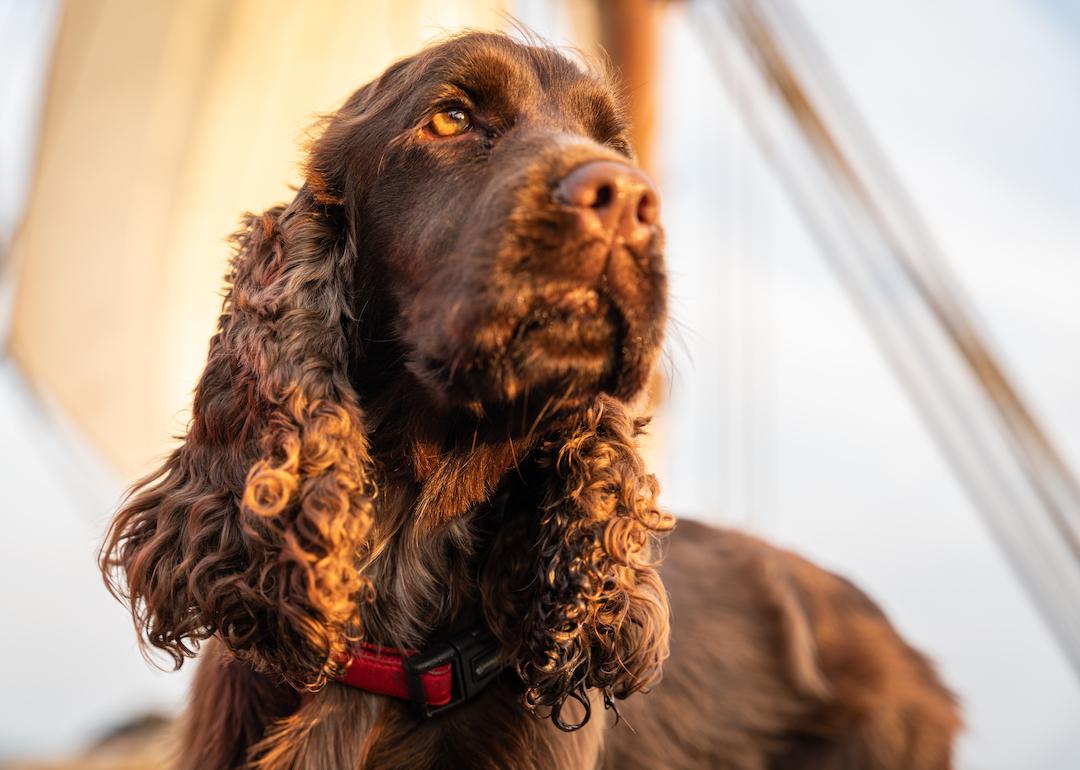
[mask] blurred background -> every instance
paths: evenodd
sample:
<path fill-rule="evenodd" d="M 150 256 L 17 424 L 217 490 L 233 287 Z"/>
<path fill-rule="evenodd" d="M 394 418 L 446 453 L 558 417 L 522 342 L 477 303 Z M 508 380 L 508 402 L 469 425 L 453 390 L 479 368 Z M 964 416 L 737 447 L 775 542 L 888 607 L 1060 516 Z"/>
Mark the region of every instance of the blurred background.
<path fill-rule="evenodd" d="M 748 528 L 849 577 L 879 601 L 902 632 L 935 660 L 967 711 L 958 767 L 973 770 L 1060 770 L 1080 766 L 1080 649 L 1068 643 L 1078 612 L 1070 568 L 1036 528 L 1054 506 L 993 490 L 1067 475 L 1080 457 L 1080 6 L 1067 0 L 810 0 L 762 2 L 758 26 L 733 21 L 723 2 L 624 0 L 317 0 L 0 0 L 0 484 L 5 492 L 0 560 L 0 764 L 24 768 L 75 754 L 148 712 L 170 717 L 180 710 L 192 668 L 164 674 L 141 660 L 127 613 L 104 591 L 94 560 L 106 523 L 126 485 L 155 465 L 185 426 L 190 397 L 218 311 L 229 235 L 241 214 L 287 199 L 298 176 L 299 149 L 314 121 L 396 58 L 461 27 L 532 31 L 555 44 L 607 52 L 626 79 L 643 163 L 661 186 L 668 240 L 672 320 L 650 450 L 667 506 L 679 515 Z M 1055 449 L 1010 482 L 1009 459 L 967 459 L 962 450 L 985 446 L 1009 427 L 990 418 L 977 379 L 940 375 L 919 352 L 902 355 L 881 328 L 905 312 L 923 321 L 903 340 L 938 334 L 949 314 L 919 316 L 915 299 L 891 316 L 888 280 L 869 293 L 844 269 L 872 252 L 893 265 L 914 254 L 940 282 L 981 350 L 991 351 L 1027 412 L 1015 430 Z M 898 203 L 890 225 L 912 235 L 874 252 L 882 225 L 855 226 L 874 206 L 845 203 L 834 192 L 862 188 L 837 182 L 807 136 L 834 139 L 880 199 Z M 770 90 L 749 30 L 771 30 L 792 68 L 784 87 Z M 788 121 L 782 104 L 803 91 L 836 132 L 815 131 L 809 107 Z M 121 761 L 97 752 L 94 767 L 120 767 Z M 942 429 L 948 414 L 968 415 Z"/>

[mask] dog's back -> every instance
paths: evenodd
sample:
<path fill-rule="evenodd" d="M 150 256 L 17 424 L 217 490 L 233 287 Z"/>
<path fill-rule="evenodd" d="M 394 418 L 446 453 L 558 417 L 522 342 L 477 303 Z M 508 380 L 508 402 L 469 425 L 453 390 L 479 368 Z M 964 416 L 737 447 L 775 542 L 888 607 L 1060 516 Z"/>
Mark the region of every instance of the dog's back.
<path fill-rule="evenodd" d="M 951 767 L 951 744 L 960 724 L 957 705 L 924 656 L 903 641 L 877 606 L 855 586 L 793 554 L 746 535 L 683 520 L 672 535 L 661 572 L 672 603 L 671 657 L 665 663 L 663 681 L 651 693 L 630 698 L 620 709 L 627 725 L 616 727 L 606 742 L 606 768 L 730 768 L 734 770 L 817 770 L 851 768 L 862 770 L 946 770 Z"/>

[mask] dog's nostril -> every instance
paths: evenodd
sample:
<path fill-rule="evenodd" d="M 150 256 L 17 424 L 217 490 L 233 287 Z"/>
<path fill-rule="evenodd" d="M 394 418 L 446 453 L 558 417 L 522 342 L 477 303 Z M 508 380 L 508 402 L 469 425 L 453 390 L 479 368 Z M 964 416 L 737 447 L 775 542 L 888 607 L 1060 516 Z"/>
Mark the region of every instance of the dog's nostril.
<path fill-rule="evenodd" d="M 658 220 L 658 208 L 656 196 L 649 190 L 645 190 L 638 201 L 635 212 L 637 221 L 642 224 L 649 226 L 656 224 Z"/>
<path fill-rule="evenodd" d="M 611 204 L 615 196 L 613 187 L 609 184 L 602 184 L 596 189 L 591 208 L 596 209 L 600 209 L 606 207 Z"/>

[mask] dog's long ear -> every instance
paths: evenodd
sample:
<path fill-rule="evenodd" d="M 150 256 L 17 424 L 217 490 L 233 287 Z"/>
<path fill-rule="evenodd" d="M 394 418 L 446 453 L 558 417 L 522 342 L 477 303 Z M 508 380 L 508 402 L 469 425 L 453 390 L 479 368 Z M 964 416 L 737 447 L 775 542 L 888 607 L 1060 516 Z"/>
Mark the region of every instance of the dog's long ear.
<path fill-rule="evenodd" d="M 170 653 L 177 667 L 197 650 L 199 641 L 216 634 L 232 652 L 263 670 L 276 671 L 297 687 L 318 688 L 339 671 L 337 660 L 359 628 L 359 607 L 372 590 L 357 568 L 372 521 L 374 487 L 362 415 L 346 371 L 348 353 L 344 329 L 350 319 L 349 286 L 356 258 L 338 206 L 321 201 L 306 184 L 290 205 L 247 217 L 238 236 L 224 307 L 194 399 L 192 419 L 186 437 L 158 471 L 138 483 L 114 519 L 99 559 L 111 591 L 127 599 L 142 641 Z"/>
<path fill-rule="evenodd" d="M 489 566 L 503 574 L 492 578 L 485 608 L 488 623 L 515 657 L 517 669 L 526 686 L 525 705 L 531 710 L 548 713 L 562 729 L 576 729 L 589 719 L 588 711 L 569 724 L 560 713 L 569 698 L 586 707 L 590 687 L 602 690 L 606 704 L 656 683 L 668 653 L 669 607 L 656 567 L 660 535 L 673 527 L 674 519 L 657 508 L 657 481 L 646 471 L 635 442 L 642 426 L 621 402 L 603 396 L 569 427 L 541 442 L 538 459 L 543 496 L 538 524 L 534 515 L 519 518 L 496 543 Z"/>

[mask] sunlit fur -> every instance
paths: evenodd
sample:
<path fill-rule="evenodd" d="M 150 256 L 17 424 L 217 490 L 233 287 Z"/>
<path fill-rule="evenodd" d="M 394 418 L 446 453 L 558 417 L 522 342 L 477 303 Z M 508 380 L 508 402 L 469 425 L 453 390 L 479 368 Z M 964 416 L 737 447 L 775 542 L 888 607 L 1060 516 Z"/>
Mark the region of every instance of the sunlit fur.
<path fill-rule="evenodd" d="M 505 646 L 516 651 L 517 670 L 528 686 L 524 698 L 529 709 L 544 707 L 557 716 L 569 693 L 584 701 L 588 688 L 598 688 L 609 703 L 646 687 L 655 680 L 668 650 L 667 598 L 655 568 L 656 536 L 672 528 L 673 518 L 657 510 L 657 480 L 646 472 L 634 444 L 640 426 L 621 404 L 603 398 L 585 412 L 580 422 L 567 432 L 540 442 L 540 467 L 547 471 L 539 521 L 525 527 L 532 549 L 526 549 L 509 527 L 496 548 L 495 560 L 513 583 L 489 582 L 501 595 L 529 597 L 522 607 L 510 607 L 500 617 L 494 612 L 502 605 L 491 599 L 486 604 L 489 626 L 500 630 Z M 542 590 L 527 590 L 537 584 Z"/>
<path fill-rule="evenodd" d="M 229 649 L 258 668 L 276 672 L 296 686 L 317 689 L 337 673 L 348 639 L 360 631 L 360 605 L 370 596 L 370 581 L 356 569 L 356 560 L 369 546 L 374 491 L 361 411 L 345 374 L 346 348 L 340 321 L 349 313 L 343 282 L 354 260 L 303 191 L 292 204 L 249 219 L 236 239 L 237 251 L 229 278 L 231 286 L 196 394 L 188 437 L 157 472 L 140 482 L 114 520 L 101 558 L 112 588 L 126 597 L 148 643 L 169 653 L 178 667 L 199 641 L 217 634 Z"/>

